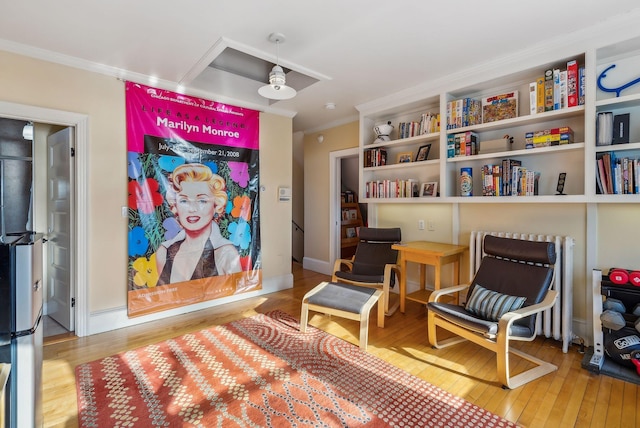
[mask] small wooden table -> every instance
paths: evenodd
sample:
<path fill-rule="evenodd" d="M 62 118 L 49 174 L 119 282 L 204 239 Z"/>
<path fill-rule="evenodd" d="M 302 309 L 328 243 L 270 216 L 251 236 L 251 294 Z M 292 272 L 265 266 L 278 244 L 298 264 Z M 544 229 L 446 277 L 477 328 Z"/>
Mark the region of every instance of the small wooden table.
<path fill-rule="evenodd" d="M 469 247 L 457 245 L 424 241 L 413 241 L 411 242 L 392 245 L 392 248 L 399 251 L 399 263 L 402 274 L 400 281 L 400 312 L 405 313 L 405 299 L 411 300 L 424 304 L 428 302 L 430 291 L 426 290 L 426 269 L 425 265 L 430 265 L 435 267 L 434 289 L 438 291 L 441 287 L 441 270 L 442 266 L 450 263 L 454 263 L 454 285 L 458 284 L 459 280 L 460 260 L 461 256 Z M 414 262 L 420 264 L 420 289 L 407 295 L 406 290 L 406 282 L 407 278 L 406 271 L 407 262 Z"/>

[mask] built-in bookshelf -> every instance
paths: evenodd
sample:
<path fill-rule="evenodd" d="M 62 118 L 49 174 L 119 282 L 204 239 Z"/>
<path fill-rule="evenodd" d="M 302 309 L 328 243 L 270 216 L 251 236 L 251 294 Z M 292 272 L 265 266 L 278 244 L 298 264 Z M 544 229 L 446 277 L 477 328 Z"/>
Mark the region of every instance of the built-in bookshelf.
<path fill-rule="evenodd" d="M 382 111 L 361 120 L 361 133 L 365 133 L 361 146 L 361 193 L 363 201 L 382 200 L 399 201 L 416 200 L 420 199 L 420 187 L 422 183 L 439 181 L 440 169 L 440 130 L 441 112 L 438 96 L 433 96 L 398 110 Z M 374 131 L 376 125 L 390 122 L 394 128 L 389 137 L 390 141 L 376 142 L 377 137 Z M 371 153 L 384 151 L 385 162 L 374 164 L 369 161 Z M 414 135 L 406 132 L 406 124 L 416 123 Z M 425 118 L 428 118 L 427 123 L 423 123 Z M 403 135 L 413 135 L 402 138 Z"/>
<path fill-rule="evenodd" d="M 612 130 L 597 125 L 594 138 L 595 148 L 594 176 L 596 199 L 601 202 L 607 201 L 618 202 L 638 202 L 640 195 L 640 173 L 638 169 L 640 161 L 640 70 L 640 39 L 634 39 L 618 44 L 604 47 L 596 50 L 596 68 L 595 72 L 596 94 L 595 106 L 596 122 L 601 126 L 601 115 L 608 115 Z"/>
<path fill-rule="evenodd" d="M 360 229 L 363 225 L 363 219 L 357 197 L 354 192 L 342 192 L 341 197 L 341 258 L 351 258 L 355 253 L 356 248 L 359 241 L 359 235 Z"/>
<path fill-rule="evenodd" d="M 500 192 L 491 193 L 484 191 L 484 172 L 489 164 L 499 169 L 505 160 L 514 159 L 520 162 L 522 172 L 528 171 L 536 177 L 536 195 L 509 198 L 521 202 L 560 199 L 564 202 L 585 199 L 585 106 L 578 96 L 577 88 L 570 107 L 566 95 L 563 101 L 552 105 L 551 109 L 537 106 L 538 99 L 546 100 L 531 93 L 548 70 L 566 73 L 570 66 L 574 66 L 577 77 L 579 67 L 585 67 L 585 54 L 565 58 L 508 76 L 439 94 L 406 105 L 361 116 L 361 136 L 362 170 L 360 196 L 363 201 L 425 202 L 420 193 L 417 199 L 414 193 L 371 191 L 392 184 L 393 189 L 398 189 L 396 183 L 417 182 L 421 186 L 426 182 L 437 182 L 439 191 L 429 202 L 470 202 L 495 200 L 504 195 Z M 397 138 L 384 142 L 375 142 L 374 126 L 390 122 L 395 125 L 417 119 L 425 112 L 440 111 L 440 130 L 408 138 Z M 548 133 L 562 128 L 571 130 L 570 138 L 553 140 L 546 144 L 533 144 L 534 135 Z M 472 196 L 461 196 L 459 182 L 462 168 L 472 171 L 473 192 Z M 460 152 L 451 146 L 463 134 L 472 135 L 474 139 L 473 149 Z M 366 156 L 379 148 L 385 152 L 385 164 L 373 166 Z M 431 144 L 428 159 L 419 162 L 415 159 L 420 149 L 427 144 Z M 563 172 L 566 176 L 563 194 L 557 195 L 558 178 Z M 509 138 L 509 143 L 501 148 L 499 140 Z M 411 162 L 399 162 L 403 156 L 413 157 Z M 575 81 L 571 86 L 578 88 Z"/>
<path fill-rule="evenodd" d="M 385 183 L 419 182 L 438 182 L 438 197 L 429 200 L 430 202 L 473 201 L 487 201 L 487 192 L 483 191 L 483 172 L 488 165 L 500 167 L 506 159 L 520 160 L 522 172 L 535 172 L 537 196 L 518 196 L 518 202 L 555 197 L 559 173 L 567 174 L 563 201 L 584 197 L 585 132 L 585 104 L 568 107 L 566 101 L 555 109 L 539 111 L 530 107 L 530 86 L 544 76 L 546 70 L 566 70 L 569 63 L 584 65 L 584 54 L 563 59 L 479 85 L 461 88 L 425 99 L 423 103 L 414 103 L 405 110 L 400 105 L 397 111 L 385 111 L 361 117 L 361 147 L 363 155 L 362 194 L 365 200 L 371 202 L 387 201 L 426 202 L 421 198 L 415 198 L 405 193 L 399 197 L 383 192 L 374 193 L 369 190 L 377 185 L 384 188 Z M 373 127 L 379 123 L 398 123 L 439 108 L 441 118 L 440 131 L 403 139 L 397 139 L 383 143 L 374 143 Z M 568 128 L 572 131 L 570 140 L 556 141 L 543 145 L 528 144 L 527 136 L 539 132 L 550 131 L 559 128 Z M 472 171 L 473 196 L 461 196 L 459 182 L 462 168 Z M 431 143 L 429 158 L 425 161 L 402 163 L 397 158 L 410 152 L 414 157 L 423 145 Z M 382 146 L 386 153 L 386 164 L 381 166 L 372 166 L 364 161 L 368 152 Z M 473 135 L 474 143 L 472 150 L 452 151 L 452 143 L 464 134 Z M 492 144 L 509 137 L 510 143 L 502 148 Z M 498 191 L 494 198 L 504 196 Z M 508 109 L 502 112 L 502 103 Z"/>
<path fill-rule="evenodd" d="M 640 82 L 624 88 L 619 93 L 604 91 L 598 83 L 619 87 L 640 77 L 640 38 L 560 58 L 510 74 L 429 95 L 405 104 L 361 112 L 360 118 L 361 188 L 362 201 L 372 203 L 401 202 L 405 203 L 546 202 L 636 202 L 640 201 L 638 193 L 604 194 L 598 187 L 598 164 L 603 157 L 616 159 L 629 174 L 635 174 L 635 159 L 640 158 Z M 489 166 L 500 178 L 506 175 L 499 169 L 510 160 L 518 161 L 522 170 L 535 180 L 535 190 L 516 195 L 487 190 L 487 173 Z M 595 128 L 596 116 L 602 112 L 611 112 L 615 116 L 629 116 L 628 143 L 598 146 Z M 419 121 L 422 113 L 440 111 L 440 130 L 398 139 L 397 127 L 406 122 Z M 438 182 L 438 194 L 426 201 L 418 192 L 408 192 L 407 188 L 417 184 L 419 189 L 426 182 Z M 389 122 L 396 128 L 389 141 L 378 142 L 373 129 L 377 125 Z M 460 181 L 462 169 L 472 170 L 472 196 L 461 196 Z M 367 154 L 375 150 L 384 151 L 384 165 L 365 162 Z M 426 160 L 416 161 L 417 154 L 424 146 L 431 144 Z M 562 94 L 560 99 L 548 93 L 547 75 L 551 75 L 553 89 Z M 597 76 L 613 64 L 607 76 L 599 82 Z M 503 185 L 493 174 L 494 188 L 504 189 Z M 473 144 L 470 148 L 463 135 L 472 136 Z M 634 189 L 636 184 L 627 182 L 626 189 Z M 458 150 L 459 139 L 467 150 Z"/>

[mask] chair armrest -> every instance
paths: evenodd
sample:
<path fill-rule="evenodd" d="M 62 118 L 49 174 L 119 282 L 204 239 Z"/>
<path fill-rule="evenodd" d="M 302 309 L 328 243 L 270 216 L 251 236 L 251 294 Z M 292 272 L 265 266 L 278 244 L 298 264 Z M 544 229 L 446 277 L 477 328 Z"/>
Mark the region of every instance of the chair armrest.
<path fill-rule="evenodd" d="M 336 259 L 336 260 L 334 264 L 334 272 L 336 271 L 340 271 L 342 266 L 342 265 L 347 266 L 348 270 L 352 270 L 353 266 L 353 259 Z"/>
<path fill-rule="evenodd" d="M 385 266 L 384 275 L 384 279 L 385 283 L 390 284 L 391 276 L 394 272 L 397 277 L 399 283 L 401 280 L 401 270 L 399 265 L 397 264 L 386 264 Z"/>
<path fill-rule="evenodd" d="M 510 326 L 515 320 L 529 316 L 551 308 L 555 303 L 559 293 L 555 290 L 549 290 L 542 302 L 530 306 L 524 307 L 515 311 L 505 313 L 499 320 L 499 331 Z"/>
<path fill-rule="evenodd" d="M 470 287 L 470 284 L 462 284 L 460 285 L 443 288 L 439 290 L 435 290 L 430 294 L 429 298 L 429 302 L 435 302 L 439 301 L 441 297 L 449 295 L 466 290 Z"/>
<path fill-rule="evenodd" d="M 353 267 L 353 258 L 349 259 L 336 259 L 334 263 L 334 267 L 332 273 L 332 282 L 336 282 L 337 281 L 337 277 L 335 276 L 335 272 L 340 271 L 341 271 L 342 266 L 346 266 L 347 267 L 347 271 L 352 271 Z"/>

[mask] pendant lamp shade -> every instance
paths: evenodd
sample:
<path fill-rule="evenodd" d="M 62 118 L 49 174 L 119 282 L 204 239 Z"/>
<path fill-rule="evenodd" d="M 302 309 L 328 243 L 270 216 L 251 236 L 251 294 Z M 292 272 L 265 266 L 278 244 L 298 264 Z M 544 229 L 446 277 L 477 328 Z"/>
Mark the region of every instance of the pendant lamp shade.
<path fill-rule="evenodd" d="M 292 98 L 297 94 L 296 90 L 291 87 L 286 85 L 286 77 L 284 71 L 280 65 L 279 67 L 279 53 L 278 48 L 279 44 L 285 41 L 284 35 L 277 33 L 273 33 L 268 37 L 271 42 L 276 43 L 277 49 L 277 59 L 276 63 L 269 74 L 269 84 L 263 86 L 259 88 L 258 93 L 263 97 L 276 100 L 283 100 Z"/>

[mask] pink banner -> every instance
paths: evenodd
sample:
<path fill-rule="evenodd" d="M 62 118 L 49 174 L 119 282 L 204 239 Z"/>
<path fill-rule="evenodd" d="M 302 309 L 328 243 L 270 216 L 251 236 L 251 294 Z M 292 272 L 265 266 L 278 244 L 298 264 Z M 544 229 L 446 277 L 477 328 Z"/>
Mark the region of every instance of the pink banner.
<path fill-rule="evenodd" d="M 259 111 L 237 107 L 150 87 L 128 81 L 126 85 L 127 97 L 127 142 L 129 152 L 144 152 L 144 136 L 169 137 L 234 147 L 258 149 L 258 123 Z"/>
<path fill-rule="evenodd" d="M 258 196 L 259 192 L 259 112 L 236 107 L 127 82 L 126 86 L 129 210 L 128 314 L 135 316 L 228 296 L 261 288 L 261 270 Z"/>

